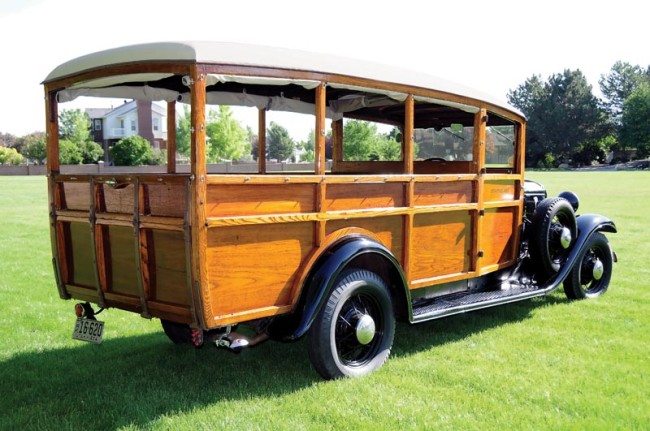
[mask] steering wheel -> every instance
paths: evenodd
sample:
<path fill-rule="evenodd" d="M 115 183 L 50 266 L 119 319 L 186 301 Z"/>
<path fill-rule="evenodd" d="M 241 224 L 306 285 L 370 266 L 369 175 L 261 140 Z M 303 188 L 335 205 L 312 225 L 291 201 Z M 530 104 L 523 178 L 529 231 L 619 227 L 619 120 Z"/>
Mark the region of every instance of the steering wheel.
<path fill-rule="evenodd" d="M 443 158 L 439 157 L 431 157 L 424 160 L 426 162 L 445 162 L 447 161 Z"/>

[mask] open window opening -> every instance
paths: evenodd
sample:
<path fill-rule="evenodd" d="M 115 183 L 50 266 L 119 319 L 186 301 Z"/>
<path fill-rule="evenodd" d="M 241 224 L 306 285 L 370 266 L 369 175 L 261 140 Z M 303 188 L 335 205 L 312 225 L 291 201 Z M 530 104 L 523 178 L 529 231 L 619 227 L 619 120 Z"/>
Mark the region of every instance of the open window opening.
<path fill-rule="evenodd" d="M 502 117 L 490 112 L 488 115 L 488 120 L 486 130 L 486 146 L 485 165 L 488 172 L 512 172 L 515 166 L 515 162 L 517 135 L 517 127 L 515 123 Z"/>

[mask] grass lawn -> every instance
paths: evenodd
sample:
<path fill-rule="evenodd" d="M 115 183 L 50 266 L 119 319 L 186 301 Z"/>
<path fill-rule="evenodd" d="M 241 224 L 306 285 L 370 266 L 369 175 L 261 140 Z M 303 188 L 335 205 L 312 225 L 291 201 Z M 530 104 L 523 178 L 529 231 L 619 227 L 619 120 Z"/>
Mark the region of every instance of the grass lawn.
<path fill-rule="evenodd" d="M 621 233 L 608 235 L 619 258 L 608 294 L 590 301 L 568 302 L 561 290 L 550 296 L 417 325 L 398 325 L 393 353 L 383 369 L 362 379 L 324 382 L 309 366 L 305 341 L 293 344 L 267 343 L 236 356 L 209 346 L 200 350 L 172 345 L 161 331 L 159 321 L 112 309 L 100 315 L 106 323 L 104 344 L 96 346 L 70 340 L 74 319 L 72 301 L 59 300 L 52 273 L 45 177 L 0 177 L 0 429 L 221 429 L 481 429 L 650 429 L 650 174 L 641 172 L 551 173 L 533 172 L 528 176 L 545 184 L 552 195 L 569 188 L 581 196 L 581 211 L 602 213 L 614 219 Z"/>

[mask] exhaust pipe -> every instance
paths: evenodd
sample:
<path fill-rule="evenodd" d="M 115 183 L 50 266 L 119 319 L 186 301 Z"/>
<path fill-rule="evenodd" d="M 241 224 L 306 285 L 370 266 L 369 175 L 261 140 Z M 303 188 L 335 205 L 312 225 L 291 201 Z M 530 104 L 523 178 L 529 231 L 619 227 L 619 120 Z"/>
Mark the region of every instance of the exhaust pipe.
<path fill-rule="evenodd" d="M 232 352 L 238 354 L 244 349 L 248 347 L 253 347 L 269 339 L 269 335 L 265 333 L 259 333 L 251 337 L 232 331 L 224 335 L 215 341 L 215 345 L 218 347 L 226 348 Z"/>

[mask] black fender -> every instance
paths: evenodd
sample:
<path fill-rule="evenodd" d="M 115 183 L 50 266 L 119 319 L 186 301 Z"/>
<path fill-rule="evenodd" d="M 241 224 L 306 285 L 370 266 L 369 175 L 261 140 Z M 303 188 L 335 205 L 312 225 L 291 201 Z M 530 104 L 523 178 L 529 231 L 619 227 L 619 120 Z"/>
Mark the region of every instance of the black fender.
<path fill-rule="evenodd" d="M 329 249 L 321 255 L 313 266 L 302 288 L 301 295 L 295 308 L 291 314 L 279 316 L 270 324 L 267 330 L 271 338 L 282 341 L 295 341 L 304 335 L 309 329 L 328 298 L 336 282 L 349 263 L 363 255 L 374 254 L 382 257 L 399 275 L 400 287 L 403 291 L 406 306 L 410 307 L 410 292 L 400 264 L 389 250 L 381 244 L 365 236 L 358 235 L 347 237 L 331 245 Z M 411 313 L 410 309 L 406 312 Z"/>
<path fill-rule="evenodd" d="M 585 250 L 588 239 L 594 234 L 601 231 L 605 232 L 616 233 L 617 229 L 613 221 L 606 217 L 596 214 L 584 214 L 576 217 L 578 234 L 575 242 L 565 262 L 559 272 L 544 285 L 542 289 L 550 293 L 557 288 L 567 277 L 579 258 Z"/>

